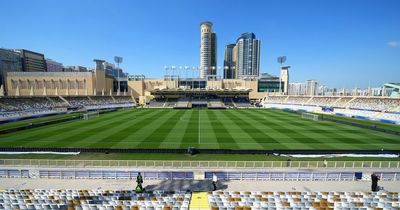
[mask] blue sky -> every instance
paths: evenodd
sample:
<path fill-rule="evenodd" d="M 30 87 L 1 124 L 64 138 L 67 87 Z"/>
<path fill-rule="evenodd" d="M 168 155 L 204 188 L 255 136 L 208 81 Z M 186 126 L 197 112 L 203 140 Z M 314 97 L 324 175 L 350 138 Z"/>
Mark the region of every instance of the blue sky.
<path fill-rule="evenodd" d="M 119 55 L 125 58 L 121 67 L 131 74 L 144 74 L 148 77 L 162 77 L 164 65 L 181 65 L 198 66 L 200 41 L 199 23 L 205 20 L 212 21 L 218 37 L 218 65 L 223 65 L 223 50 L 225 45 L 234 42 L 242 32 L 254 32 L 261 41 L 261 72 L 278 74 L 279 66 L 276 61 L 276 56 L 287 55 L 287 64 L 292 66 L 290 76 L 291 82 L 302 82 L 308 79 L 317 79 L 324 85 L 339 87 L 356 87 L 378 86 L 386 82 L 400 82 L 400 0 L 256 0 L 252 1 L 236 0 L 144 0 L 140 1 L 126 0 L 25 0 L 1 0 L 0 5 L 0 47 L 11 48 L 24 48 L 44 53 L 46 57 L 59 61 L 66 65 L 80 65 L 94 67 L 93 58 L 100 58 L 113 62 L 113 55 Z"/>

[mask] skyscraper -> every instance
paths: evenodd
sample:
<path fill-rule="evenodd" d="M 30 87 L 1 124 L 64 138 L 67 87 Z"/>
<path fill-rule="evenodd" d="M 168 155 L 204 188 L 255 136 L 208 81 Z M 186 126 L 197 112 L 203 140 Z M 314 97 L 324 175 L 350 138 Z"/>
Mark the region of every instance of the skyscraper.
<path fill-rule="evenodd" d="M 231 79 L 235 78 L 235 73 L 234 71 L 236 63 L 236 57 L 235 59 L 236 53 L 234 53 L 235 44 L 230 44 L 225 46 L 224 59 L 224 74 L 223 78 L 226 79 Z"/>
<path fill-rule="evenodd" d="M 306 93 L 308 96 L 312 96 L 317 95 L 317 91 L 318 83 L 316 80 L 307 80 L 306 85 Z"/>
<path fill-rule="evenodd" d="M 259 76 L 260 58 L 260 40 L 257 40 L 254 33 L 244 33 L 237 39 L 236 46 L 237 53 L 236 72 L 236 78 L 257 77 Z"/>
<path fill-rule="evenodd" d="M 200 78 L 206 78 L 207 75 L 216 75 L 217 65 L 217 39 L 216 35 L 212 30 L 212 23 L 208 21 L 200 23 L 201 35 L 200 56 Z"/>

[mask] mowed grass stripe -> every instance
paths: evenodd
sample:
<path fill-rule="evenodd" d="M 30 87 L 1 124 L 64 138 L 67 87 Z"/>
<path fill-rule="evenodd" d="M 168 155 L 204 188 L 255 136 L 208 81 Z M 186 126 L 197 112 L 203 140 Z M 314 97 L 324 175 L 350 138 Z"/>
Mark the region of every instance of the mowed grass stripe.
<path fill-rule="evenodd" d="M 92 145 L 98 143 L 102 141 L 111 141 L 115 142 L 119 140 L 119 138 L 113 139 L 113 136 L 117 135 L 121 135 L 121 134 L 126 128 L 131 126 L 145 117 L 153 114 L 155 112 L 148 110 L 139 110 L 128 114 L 123 118 L 119 121 L 113 122 L 109 122 L 101 126 L 91 130 L 92 135 L 82 138 L 78 141 L 70 145 L 70 147 L 75 147 L 79 145 L 90 147 Z"/>
<path fill-rule="evenodd" d="M 137 134 L 145 127 L 150 125 L 151 127 L 155 123 L 157 123 L 157 119 L 171 112 L 167 111 L 169 110 L 158 109 L 152 110 L 150 114 L 144 116 L 136 121 L 126 122 L 128 124 L 119 132 L 109 136 L 109 140 L 105 139 L 91 144 L 91 147 L 98 147 L 101 145 L 106 145 L 110 147 L 122 148 L 127 146 L 132 148 L 136 148 L 136 145 L 140 143 L 144 139 Z"/>
<path fill-rule="evenodd" d="M 80 126 L 82 127 L 67 132 L 59 133 L 55 135 L 51 135 L 47 137 L 43 137 L 40 139 L 40 143 L 44 144 L 49 141 L 58 147 L 71 147 L 70 143 L 76 143 L 82 139 L 88 137 L 90 137 L 95 134 L 99 132 L 107 129 L 114 128 L 113 124 L 119 124 L 128 120 L 131 116 L 132 111 L 131 113 L 125 113 L 125 115 L 121 117 L 118 117 L 114 119 L 106 120 L 102 120 L 101 117 L 89 119 L 90 120 L 82 120 L 86 122 Z M 32 142 L 26 146 L 34 146 L 31 145 L 39 142 Z M 73 147 L 80 147 L 84 145 L 77 144 Z"/>
<path fill-rule="evenodd" d="M 212 121 L 209 117 L 207 112 L 209 111 L 207 110 L 205 111 L 200 112 L 200 130 L 199 132 L 201 133 L 200 140 L 200 146 L 201 148 L 210 149 L 216 149 L 220 148 L 220 144 L 217 141 L 216 133 L 214 131 L 213 126 L 214 126 Z"/>
<path fill-rule="evenodd" d="M 187 110 L 178 111 L 172 110 L 173 115 L 169 116 L 162 121 L 158 122 L 161 124 L 155 124 L 153 128 L 155 128 L 150 134 L 150 135 L 145 138 L 137 147 L 140 148 L 149 148 L 154 147 L 152 148 L 157 148 L 161 145 L 164 140 L 165 136 L 166 136 L 170 133 L 172 129 L 177 123 L 185 112 Z"/>
<path fill-rule="evenodd" d="M 108 113 L 104 115 L 100 115 L 100 117 L 87 120 L 72 121 L 33 129 L 30 129 L 8 135 L 0 136 L 0 146 L 8 141 L 12 142 L 21 146 L 40 146 L 55 147 L 58 145 L 53 145 L 51 141 L 54 141 L 53 136 L 60 136 L 61 138 L 74 131 L 77 131 L 88 125 L 93 126 L 104 123 L 108 123 L 109 119 L 120 120 L 119 117 L 125 115 L 128 110 L 125 110 L 120 112 Z M 70 139 L 68 142 L 72 142 Z"/>
<path fill-rule="evenodd" d="M 218 118 L 215 113 L 214 110 L 206 110 L 206 112 L 208 116 L 209 121 L 208 123 L 212 124 L 212 128 L 214 133 L 216 137 L 216 141 L 218 144 L 220 149 L 221 148 L 226 148 L 228 147 L 232 149 L 236 149 L 240 148 L 240 147 L 231 135 L 230 131 L 236 129 L 231 127 L 231 129 L 229 132 L 228 130 L 224 125 L 224 124 L 228 124 L 227 120 L 221 121 L 223 120 L 218 119 Z"/>
<path fill-rule="evenodd" d="M 167 134 L 159 147 L 160 148 L 179 148 L 185 134 L 186 129 L 189 123 L 189 119 L 193 111 L 194 110 L 185 110 L 183 115 L 182 115 L 180 120 L 177 121 L 177 122 L 168 134 Z"/>
<path fill-rule="evenodd" d="M 361 128 L 353 127 L 351 131 L 350 129 L 343 131 L 339 128 L 342 124 L 331 123 L 333 122 L 320 121 L 316 122 L 304 119 L 303 120 L 300 116 L 293 113 L 285 112 L 281 111 L 281 115 L 274 114 L 274 119 L 283 123 L 288 122 L 285 120 L 284 114 L 290 115 L 294 117 L 299 117 L 298 122 L 304 122 L 300 129 L 304 135 L 312 135 L 316 139 L 318 139 L 324 144 L 322 149 L 333 149 L 331 148 L 339 149 L 343 149 L 343 145 L 345 145 L 347 149 L 361 149 L 371 147 L 365 141 L 362 136 L 351 132 Z M 286 127 L 280 130 L 289 132 Z M 292 123 L 286 123 L 291 125 L 296 126 Z M 333 127 L 333 129 L 328 129 L 329 127 Z M 324 124 L 326 126 L 320 126 Z"/>
<path fill-rule="evenodd" d="M 127 110 L 123 110 L 125 111 L 118 112 L 108 113 L 97 118 L 93 118 L 88 120 L 84 120 L 72 121 L 56 124 L 51 125 L 37 128 L 30 129 L 22 131 L 16 133 L 12 133 L 0 136 L 0 138 L 6 138 L 10 136 L 12 136 L 12 140 L 22 140 L 20 141 L 26 140 L 37 139 L 37 137 L 43 137 L 44 129 L 47 137 L 50 133 L 55 135 L 60 132 L 63 133 L 62 131 L 71 131 L 80 128 L 86 124 L 90 121 L 92 125 L 104 122 L 114 117 L 117 121 L 121 115 L 122 116 L 126 114 Z M 99 118 L 103 118 L 100 121 Z"/>
<path fill-rule="evenodd" d="M 250 133 L 246 131 L 246 125 L 242 124 L 245 123 L 243 119 L 239 119 L 235 117 L 232 115 L 232 111 L 229 110 L 219 111 L 220 117 L 224 123 L 223 124 L 227 129 L 230 132 L 232 132 L 232 136 L 236 143 L 239 147 L 241 149 L 263 149 L 263 147 L 257 140 L 253 138 L 253 134 Z"/>
<path fill-rule="evenodd" d="M 240 126 L 242 130 L 248 134 L 253 140 L 259 144 L 261 148 L 267 149 L 276 148 L 280 148 L 284 149 L 288 147 L 281 144 L 275 139 L 271 136 L 264 132 L 264 130 L 258 128 L 252 125 L 257 125 L 258 123 L 259 122 L 255 122 L 245 114 L 241 112 L 238 112 L 232 111 L 225 115 L 237 124 L 236 125 Z"/>
<path fill-rule="evenodd" d="M 251 116 L 256 121 L 266 126 L 271 128 L 276 132 L 280 134 L 275 137 L 276 140 L 286 147 L 290 149 L 309 149 L 317 147 L 319 147 L 315 145 L 311 144 L 319 141 L 314 139 L 310 139 L 298 132 L 277 122 L 273 119 L 269 118 L 265 119 L 258 114 L 254 112 L 251 112 L 251 110 L 242 110 L 244 111 L 246 115 Z M 284 127 L 291 131 L 290 133 L 286 132 L 282 132 L 278 129 L 277 128 L 279 127 Z"/>
<path fill-rule="evenodd" d="M 190 119 L 188 123 L 188 126 L 186 127 L 185 134 L 183 137 L 183 139 L 180 145 L 180 148 L 197 147 L 198 149 L 199 145 L 199 120 L 199 110 L 195 108 L 191 114 Z"/>
<path fill-rule="evenodd" d="M 287 112 L 283 112 L 282 115 L 291 115 L 293 118 L 293 120 L 297 120 L 299 122 L 297 124 L 291 123 L 279 116 L 275 116 L 274 119 L 279 122 L 285 124 L 281 129 L 281 131 L 291 132 L 295 132 L 296 135 L 301 132 L 302 135 L 310 138 L 309 140 L 305 139 L 302 139 L 303 142 L 311 143 L 315 144 L 315 148 L 326 149 L 331 149 L 343 147 L 343 144 L 339 146 L 329 143 L 336 143 L 337 140 L 342 143 L 346 144 L 348 143 L 343 140 L 350 138 L 347 136 L 343 136 L 339 133 L 335 133 L 331 138 L 329 135 L 330 132 L 324 132 L 326 131 L 315 126 L 327 123 L 325 122 L 317 122 L 301 118 L 300 116 L 292 113 Z M 358 147 L 349 145 L 350 149 L 355 149 Z M 319 142 L 309 142 L 311 138 Z M 295 128 L 291 130 L 288 130 L 289 125 Z M 356 139 L 353 140 L 359 143 L 363 142 Z M 313 127 L 315 132 L 309 132 Z M 331 141 L 334 140 L 334 142 Z"/>

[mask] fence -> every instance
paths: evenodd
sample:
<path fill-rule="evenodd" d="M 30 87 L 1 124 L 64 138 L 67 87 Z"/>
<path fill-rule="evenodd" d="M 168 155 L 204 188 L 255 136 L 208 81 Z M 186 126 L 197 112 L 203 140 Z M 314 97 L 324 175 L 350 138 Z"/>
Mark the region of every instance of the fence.
<path fill-rule="evenodd" d="M 213 174 L 217 175 L 218 179 L 227 180 L 257 180 L 280 181 L 351 181 L 360 180 L 364 177 L 357 177 L 355 172 L 205 172 L 205 179 L 212 179 Z M 381 180 L 388 181 L 396 181 L 400 180 L 400 172 L 376 172 L 381 178 Z M 365 178 L 368 179 L 368 177 Z"/>
<path fill-rule="evenodd" d="M 396 169 L 400 168 L 400 161 L 327 161 L 326 165 L 323 161 L 185 161 L 141 160 L 61 160 L 39 159 L 0 159 L 0 166 L 13 166 L 36 167 L 52 167 L 75 168 L 85 168 L 108 167 L 134 167 L 147 168 L 145 167 L 154 168 L 174 168 L 178 169 L 183 168 L 202 168 L 206 169 L 213 168 L 217 169 L 220 168 L 251 168 L 255 169 L 270 168 L 387 168 Z"/>
<path fill-rule="evenodd" d="M 355 172 L 258 172 L 238 171 L 230 172 L 222 171 L 216 172 L 204 171 L 204 179 L 211 179 L 214 173 L 217 175 L 219 180 L 254 180 L 277 181 L 353 181 L 363 179 L 362 173 L 358 178 Z M 69 179 L 135 179 L 139 171 L 115 170 L 90 170 L 82 169 L 76 170 L 52 169 L 34 170 L 0 169 L 0 177 L 27 178 L 33 177 L 40 178 Z M 142 175 L 144 179 L 164 180 L 194 180 L 194 173 L 186 171 L 181 172 L 171 171 L 141 171 Z M 400 181 L 400 172 L 376 172 L 381 178 L 381 180 L 390 181 Z M 365 177 L 367 181 L 369 176 Z"/>

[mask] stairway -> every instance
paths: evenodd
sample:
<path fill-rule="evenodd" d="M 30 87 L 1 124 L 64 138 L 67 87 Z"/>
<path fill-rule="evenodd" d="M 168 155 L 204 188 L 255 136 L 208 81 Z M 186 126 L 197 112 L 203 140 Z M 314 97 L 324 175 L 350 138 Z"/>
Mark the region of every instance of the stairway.
<path fill-rule="evenodd" d="M 210 209 L 207 192 L 193 192 L 192 194 L 191 201 L 189 207 L 190 210 L 208 210 Z"/>

